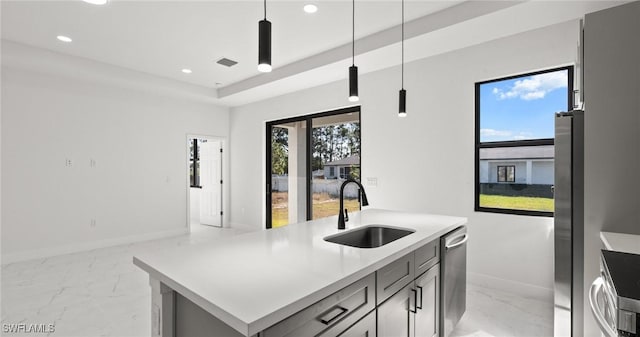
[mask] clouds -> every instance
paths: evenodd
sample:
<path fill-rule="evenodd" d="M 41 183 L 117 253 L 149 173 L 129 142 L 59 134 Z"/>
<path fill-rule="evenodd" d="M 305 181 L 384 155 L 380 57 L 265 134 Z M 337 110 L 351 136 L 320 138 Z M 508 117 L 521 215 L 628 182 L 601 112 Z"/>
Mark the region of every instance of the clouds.
<path fill-rule="evenodd" d="M 512 133 L 511 131 L 505 130 L 485 129 L 480 129 L 481 136 L 484 137 L 507 137 L 511 135 Z"/>
<path fill-rule="evenodd" d="M 506 90 L 496 87 L 493 88 L 492 93 L 502 100 L 504 99 L 519 98 L 526 101 L 540 99 L 544 98 L 547 93 L 560 88 L 566 88 L 568 80 L 566 70 L 561 71 L 558 71 L 531 76 L 514 82 L 512 86 Z"/>
<path fill-rule="evenodd" d="M 509 130 L 500 130 L 485 128 L 481 129 L 480 128 L 481 142 L 488 141 L 501 141 L 516 140 L 533 139 L 533 133 L 520 131 L 521 132 L 516 132 Z"/>

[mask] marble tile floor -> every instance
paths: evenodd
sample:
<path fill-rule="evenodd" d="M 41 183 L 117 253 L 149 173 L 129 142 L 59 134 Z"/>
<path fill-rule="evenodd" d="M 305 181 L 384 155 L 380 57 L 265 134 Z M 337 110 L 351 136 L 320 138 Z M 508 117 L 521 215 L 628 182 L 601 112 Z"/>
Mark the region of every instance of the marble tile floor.
<path fill-rule="evenodd" d="M 553 302 L 534 299 L 523 298 L 514 294 L 494 289 L 491 289 L 469 284 L 467 290 L 467 306 L 466 311 L 461 320 L 453 331 L 450 337 L 500 337 L 504 336 L 523 337 L 538 337 L 553 336 Z"/>
<path fill-rule="evenodd" d="M 191 234 L 158 240 L 137 243 L 3 265 L 1 277 L 1 336 L 52 336 L 56 337 L 71 336 L 150 336 L 150 291 L 147 274 L 132 264 L 132 257 L 138 253 L 164 249 L 171 247 L 242 234 L 240 229 L 222 229 L 203 226 L 194 227 Z M 523 299 L 511 294 L 470 285 L 468 289 L 468 307 L 464 317 L 452 334 L 457 337 L 552 336 L 552 313 L 551 304 L 533 300 Z M 52 333 L 5 333 L 5 325 L 14 323 L 35 324 L 54 324 L 55 328 Z"/>

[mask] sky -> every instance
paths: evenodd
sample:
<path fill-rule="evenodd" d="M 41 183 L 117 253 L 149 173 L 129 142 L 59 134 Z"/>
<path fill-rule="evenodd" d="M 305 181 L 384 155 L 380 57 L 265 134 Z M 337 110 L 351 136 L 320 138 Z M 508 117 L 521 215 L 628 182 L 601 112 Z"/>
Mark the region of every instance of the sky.
<path fill-rule="evenodd" d="M 482 84 L 480 86 L 480 142 L 532 139 L 554 138 L 554 116 L 556 112 L 567 111 L 567 91 L 568 73 L 567 69 L 553 72 Z"/>

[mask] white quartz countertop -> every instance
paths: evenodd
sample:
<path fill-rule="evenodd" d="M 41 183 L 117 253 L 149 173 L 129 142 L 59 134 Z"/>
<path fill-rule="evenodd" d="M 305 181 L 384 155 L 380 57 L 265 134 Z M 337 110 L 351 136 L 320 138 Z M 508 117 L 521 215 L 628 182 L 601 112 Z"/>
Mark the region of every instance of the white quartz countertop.
<path fill-rule="evenodd" d="M 412 229 L 416 232 L 381 247 L 369 249 L 356 248 L 323 241 L 323 237 L 340 232 L 337 228 L 337 216 L 256 232 L 181 247 L 152 254 L 142 254 L 134 257 L 134 264 L 227 324 L 246 336 L 250 336 L 259 332 L 404 255 L 466 223 L 467 218 L 369 209 L 351 214 L 347 230 L 367 225 L 378 224 Z"/>
<path fill-rule="evenodd" d="M 608 250 L 630 253 L 635 254 L 640 254 L 640 235 L 626 234 L 621 233 L 605 232 L 601 232 L 600 236 L 603 243 Z"/>

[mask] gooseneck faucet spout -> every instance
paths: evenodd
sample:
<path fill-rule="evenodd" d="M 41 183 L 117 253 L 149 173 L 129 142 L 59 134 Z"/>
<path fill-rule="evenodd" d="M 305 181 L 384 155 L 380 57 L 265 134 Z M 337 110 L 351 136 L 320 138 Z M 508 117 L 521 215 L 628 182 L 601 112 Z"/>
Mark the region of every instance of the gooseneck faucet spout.
<path fill-rule="evenodd" d="M 345 221 L 344 212 L 346 211 L 344 208 L 344 187 L 350 183 L 356 183 L 359 187 L 359 192 L 362 196 L 361 203 L 362 206 L 368 206 L 368 202 L 365 190 L 361 183 L 351 178 L 349 178 L 342 183 L 340 189 L 339 211 L 338 224 L 338 229 L 345 229 Z"/>

